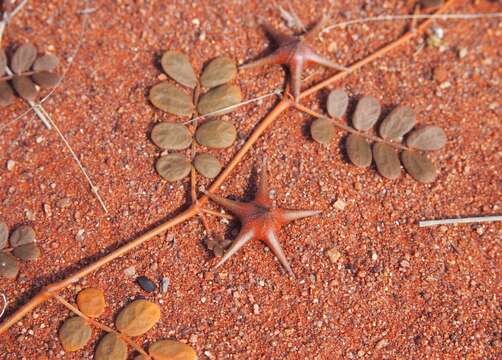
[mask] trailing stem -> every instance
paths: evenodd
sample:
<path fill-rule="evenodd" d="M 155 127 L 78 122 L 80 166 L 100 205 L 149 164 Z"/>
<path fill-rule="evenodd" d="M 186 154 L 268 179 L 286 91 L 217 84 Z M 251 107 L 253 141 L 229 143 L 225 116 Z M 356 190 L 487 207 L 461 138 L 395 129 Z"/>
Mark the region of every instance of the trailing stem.
<path fill-rule="evenodd" d="M 5 332 L 35 308 L 50 298 L 56 296 L 58 291 L 75 282 L 135 248 L 147 241 L 171 228 L 188 220 L 197 215 L 199 211 L 208 201 L 208 196 L 203 196 L 198 200 L 198 204 L 193 204 L 179 215 L 152 229 L 144 234 L 76 272 L 72 275 L 43 289 L 34 297 L 16 311 L 0 325 L 0 335 Z M 225 169 L 219 175 L 209 188 L 208 192 L 216 192 L 268 127 L 284 112 L 292 107 L 292 102 L 286 95 L 282 98 L 266 117 L 258 124 L 253 132 Z M 432 21 L 429 19 L 424 22 L 413 31 L 408 33 L 371 55 L 355 63 L 345 71 L 340 72 L 302 92 L 298 98 L 302 99 L 346 77 L 351 73 L 372 61 L 386 54 L 393 49 L 425 31 Z M 443 13 L 458 0 L 449 0 L 435 14 Z"/>

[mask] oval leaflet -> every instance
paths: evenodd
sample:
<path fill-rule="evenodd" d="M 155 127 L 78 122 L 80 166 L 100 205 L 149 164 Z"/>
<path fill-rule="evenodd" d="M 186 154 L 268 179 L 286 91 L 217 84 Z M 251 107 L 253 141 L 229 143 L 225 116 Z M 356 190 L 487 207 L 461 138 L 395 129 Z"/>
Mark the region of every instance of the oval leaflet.
<path fill-rule="evenodd" d="M 91 327 L 87 324 L 85 320 L 78 316 L 76 316 L 66 320 L 61 327 L 59 331 L 59 339 L 65 351 L 69 352 L 76 351 L 84 347 L 87 343 L 91 337 L 92 331 Z"/>
<path fill-rule="evenodd" d="M 105 300 L 103 291 L 99 289 L 95 288 L 86 288 L 79 292 L 77 296 L 76 302 L 78 307 L 81 312 L 89 317 L 94 318 L 100 316 L 104 312 L 105 306 Z"/>
<path fill-rule="evenodd" d="M 163 54 L 161 60 L 161 64 L 164 71 L 173 79 L 179 83 L 190 88 L 195 88 L 197 84 L 197 79 L 195 73 L 191 64 L 188 58 L 185 54 L 175 51 L 168 51 Z"/>
<path fill-rule="evenodd" d="M 26 100 L 31 101 L 35 100 L 37 96 L 37 90 L 32 80 L 27 76 L 15 76 L 12 80 L 12 84 L 15 90 L 19 96 Z"/>
<path fill-rule="evenodd" d="M 232 80 L 236 76 L 237 70 L 236 66 L 234 61 L 227 57 L 223 56 L 214 59 L 206 66 L 201 76 L 201 84 L 205 87 L 211 88 L 228 82 Z"/>
<path fill-rule="evenodd" d="M 395 149 L 388 145 L 384 143 L 375 143 L 373 146 L 373 155 L 378 172 L 384 177 L 390 179 L 395 179 L 400 176 L 401 168 L 401 164 L 399 158 L 398 153 Z"/>
<path fill-rule="evenodd" d="M 381 111 L 381 107 L 377 99 L 371 96 L 365 96 L 358 101 L 354 114 L 352 118 L 352 123 L 355 128 L 359 130 L 365 131 L 371 128 L 377 121 L 380 115 Z"/>
<path fill-rule="evenodd" d="M 187 127 L 181 124 L 173 123 L 169 123 L 163 122 L 155 125 L 152 130 L 151 137 L 153 142 L 158 146 L 163 149 L 172 150 L 182 150 L 188 148 L 192 142 L 192 136 L 189 131 Z"/>
<path fill-rule="evenodd" d="M 359 167 L 367 167 L 371 164 L 372 160 L 372 155 L 370 145 L 363 137 L 354 134 L 350 134 L 346 141 L 346 147 L 349 158 L 353 164 Z"/>
<path fill-rule="evenodd" d="M 403 165 L 408 173 L 416 180 L 423 183 L 430 183 L 434 181 L 436 177 L 437 173 L 436 167 L 434 165 L 425 155 L 416 152 L 406 151 L 402 151 L 401 157 Z"/>
<path fill-rule="evenodd" d="M 108 333 L 101 339 L 96 349 L 95 354 L 94 360 L 127 360 L 127 344 L 114 333 Z"/>
<path fill-rule="evenodd" d="M 143 334 L 153 327 L 160 318 L 160 309 L 157 304 L 144 300 L 136 300 L 125 307 L 118 315 L 115 324 L 117 329 L 122 333 L 129 336 L 138 336 Z"/>
<path fill-rule="evenodd" d="M 157 160 L 156 165 L 156 169 L 160 176 L 167 180 L 172 182 L 183 179 L 185 177 L 189 174 L 191 169 L 191 165 L 189 161 L 182 155 L 173 153 L 161 157 Z"/>
<path fill-rule="evenodd" d="M 40 255 L 40 248 L 34 243 L 30 243 L 28 244 L 22 245 L 14 248 L 13 253 L 13 255 L 22 260 L 28 261 L 37 259 Z"/>
<path fill-rule="evenodd" d="M 149 98 L 152 104 L 159 109 L 172 114 L 182 116 L 188 116 L 192 114 L 194 107 L 191 97 L 175 86 L 167 82 L 162 82 L 152 87 L 149 94 Z"/>
<path fill-rule="evenodd" d="M 314 120 L 311 126 L 310 130 L 312 138 L 317 142 L 321 144 L 326 145 L 332 140 L 335 134 L 335 127 L 329 119 L 323 118 L 319 118 Z"/>
<path fill-rule="evenodd" d="M 197 171 L 203 176 L 209 178 L 215 178 L 220 172 L 222 167 L 220 162 L 215 156 L 209 153 L 198 153 L 195 157 L 193 161 L 194 166 Z"/>
<path fill-rule="evenodd" d="M 416 116 L 414 112 L 411 108 L 404 106 L 399 106 L 392 111 L 382 122 L 380 125 L 379 132 L 382 138 L 392 140 L 400 141 L 404 135 L 410 131 L 414 127 L 416 123 Z"/>
<path fill-rule="evenodd" d="M 149 352 L 150 356 L 152 356 L 154 360 L 197 360 L 197 355 L 195 351 L 189 345 L 173 340 L 162 340 L 154 343 L 149 346 Z"/>
<path fill-rule="evenodd" d="M 236 130 L 233 124 L 227 121 L 218 119 L 219 120 L 210 120 L 204 123 L 198 127 L 195 134 L 197 142 L 202 145 L 207 147 L 214 148 L 225 148 L 231 146 L 234 142 L 236 138 L 237 134 Z"/>
<path fill-rule="evenodd" d="M 411 147 L 416 149 L 429 151 L 430 150 L 438 150 L 442 148 L 446 143 L 446 136 L 444 132 L 441 128 L 434 126 L 425 126 L 411 132 L 406 141 L 407 145 Z"/>
<path fill-rule="evenodd" d="M 35 242 L 35 233 L 32 227 L 28 225 L 21 225 L 14 230 L 10 236 L 9 240 L 12 247 L 18 247 L 18 246 L 27 244 Z"/>
<path fill-rule="evenodd" d="M 19 271 L 19 266 L 18 262 L 15 257 L 5 252 L 0 252 L 0 277 L 3 277 L 9 279 L 15 279 Z"/>
<path fill-rule="evenodd" d="M 31 67 L 35 60 L 37 55 L 37 51 L 33 44 L 27 43 L 20 46 L 14 53 L 11 60 L 11 67 L 13 72 L 18 75 L 28 71 Z"/>
<path fill-rule="evenodd" d="M 242 100 L 242 96 L 240 88 L 234 85 L 224 84 L 210 90 L 201 96 L 197 106 L 198 113 L 201 115 L 213 114 L 214 115 L 220 115 L 228 113 L 235 110 L 235 108 L 227 109 L 227 108 L 237 104 Z"/>
<path fill-rule="evenodd" d="M 335 89 L 330 92 L 327 99 L 327 109 L 328 113 L 331 117 L 340 118 L 346 113 L 349 99 L 347 93 L 342 89 Z"/>

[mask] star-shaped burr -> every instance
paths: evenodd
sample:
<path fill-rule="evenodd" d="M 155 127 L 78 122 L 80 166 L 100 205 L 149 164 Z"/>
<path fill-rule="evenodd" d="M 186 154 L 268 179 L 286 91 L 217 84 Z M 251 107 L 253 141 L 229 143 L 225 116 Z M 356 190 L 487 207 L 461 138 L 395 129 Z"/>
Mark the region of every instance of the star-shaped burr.
<path fill-rule="evenodd" d="M 324 17 L 310 30 L 302 35 L 296 36 L 289 35 L 278 32 L 266 23 L 262 24 L 266 32 L 277 42 L 279 46 L 272 54 L 245 65 L 241 66 L 242 69 L 272 64 L 285 65 L 289 68 L 290 74 L 291 86 L 295 100 L 297 102 L 300 92 L 303 68 L 307 65 L 314 63 L 339 70 L 347 70 L 347 68 L 321 56 L 317 55 L 313 49 L 304 42 L 314 39 L 321 30 L 325 21 Z"/>
<path fill-rule="evenodd" d="M 241 223 L 241 230 L 229 249 L 218 263 L 215 268 L 217 268 L 223 264 L 238 251 L 249 241 L 253 239 L 263 240 L 272 251 L 287 271 L 294 276 L 290 265 L 278 240 L 278 232 L 283 225 L 295 220 L 319 214 L 322 211 L 310 210 L 290 210 L 273 207 L 272 201 L 269 196 L 269 189 L 267 171 L 265 165 L 262 169 L 257 193 L 253 201 L 246 203 L 230 200 L 214 194 L 206 192 L 208 197 L 237 216 Z"/>

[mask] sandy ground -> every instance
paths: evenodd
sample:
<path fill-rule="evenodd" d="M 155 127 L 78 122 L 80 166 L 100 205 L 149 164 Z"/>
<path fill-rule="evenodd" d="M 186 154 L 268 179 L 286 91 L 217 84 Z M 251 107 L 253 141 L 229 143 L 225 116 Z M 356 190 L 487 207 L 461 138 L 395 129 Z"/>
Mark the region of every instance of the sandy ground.
<path fill-rule="evenodd" d="M 292 110 L 282 115 L 258 142 L 221 189 L 221 194 L 247 200 L 253 197 L 256 166 L 264 155 L 269 158 L 271 181 L 277 203 L 290 208 L 323 208 L 323 216 L 299 221 L 283 229 L 280 240 L 298 278 L 288 278 L 270 252 L 259 241 L 248 245 L 215 274 L 209 271 L 216 261 L 204 245 L 203 227 L 196 218 L 151 241 L 62 292 L 72 302 L 79 289 L 90 286 L 104 289 L 108 308 L 99 321 L 110 325 L 118 311 L 132 299 L 143 296 L 162 305 L 162 320 L 137 342 L 146 346 L 157 339 L 173 338 L 191 343 L 202 359 L 231 359 L 442 358 L 493 359 L 502 357 L 501 276 L 501 223 L 421 229 L 416 222 L 423 219 L 502 213 L 502 98 L 502 24 L 498 18 L 474 21 L 436 21 L 444 31 L 444 49 L 423 46 L 423 38 L 416 39 L 335 85 L 347 89 L 353 104 L 360 95 L 377 96 L 386 110 L 403 103 L 415 109 L 420 123 L 442 126 L 449 140 L 446 148 L 434 155 L 441 174 L 432 185 L 419 184 L 406 175 L 395 181 L 384 180 L 373 168 L 364 170 L 350 165 L 340 144 L 345 135 L 341 131 L 328 148 L 313 142 L 307 133 L 311 118 Z M 31 40 L 41 52 L 53 52 L 60 57 L 65 70 L 82 36 L 82 44 L 62 85 L 44 105 L 68 139 L 90 173 L 110 211 L 105 215 L 55 131 L 48 131 L 32 113 L 14 122 L 14 118 L 28 108 L 22 100 L 0 111 L 0 216 L 11 228 L 26 222 L 35 228 L 44 255 L 36 261 L 22 264 L 17 281 L 0 280 L 0 287 L 9 299 L 8 315 L 50 282 L 57 281 L 186 208 L 190 181 L 168 184 L 155 173 L 154 162 L 160 151 L 149 141 L 149 132 L 156 121 L 177 119 L 153 108 L 145 98 L 149 88 L 160 80 L 159 55 L 169 48 L 188 53 L 197 71 L 214 56 L 225 54 L 243 63 L 272 48 L 256 21 L 260 15 L 286 32 L 274 3 L 286 5 L 287 1 L 95 1 L 83 2 L 60 0 L 47 2 L 31 1 L 8 27 L 3 46 L 7 48 Z M 92 343 L 78 353 L 64 353 L 55 334 L 70 312 L 51 299 L 11 329 L 0 341 L 0 359 L 91 359 L 96 341 L 104 334 L 94 329 Z M 323 55 L 350 65 L 403 34 L 404 22 L 363 24 L 329 32 L 313 45 Z M 331 11 L 336 21 L 376 15 L 411 13 L 410 1 L 337 1 Z M 227 163 L 277 100 L 269 97 L 262 102 L 244 106 L 227 117 L 239 128 L 237 145 L 214 153 Z M 285 73 L 279 66 L 239 72 L 239 82 L 246 100 L 270 92 L 284 85 Z M 169 278 L 170 286 L 166 295 L 144 293 L 124 271 L 134 265 L 137 274 L 155 279 Z M 326 1 L 292 1 L 304 22 L 312 24 L 328 6 Z M 466 1 L 453 12 L 502 12 L 501 2 Z M 213 232 L 231 238 L 238 229 L 238 223 L 223 224 L 218 218 L 209 218 Z M 309 85 L 326 78 L 331 72 L 314 66 L 307 72 Z M 311 108 L 322 109 L 327 90 L 305 100 Z M 335 247 L 342 255 L 337 263 L 331 263 L 325 252 Z M 92 9 L 85 32 L 81 32 L 85 9 Z M 348 205 L 340 211 L 333 204 L 340 198 Z M 67 197 L 72 205 L 62 208 L 56 204 Z M 5 166 L 9 159 L 17 163 L 11 172 Z M 85 230 L 82 241 L 75 238 L 80 229 Z M 436 70 L 445 74 L 441 79 L 434 76 Z"/>

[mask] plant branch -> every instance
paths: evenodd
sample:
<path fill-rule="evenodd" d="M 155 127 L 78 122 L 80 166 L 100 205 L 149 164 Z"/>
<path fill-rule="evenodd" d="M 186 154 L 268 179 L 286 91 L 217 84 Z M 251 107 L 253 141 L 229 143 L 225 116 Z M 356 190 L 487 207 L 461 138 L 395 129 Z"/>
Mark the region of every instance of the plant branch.
<path fill-rule="evenodd" d="M 21 307 L 0 325 L 0 334 L 4 333 L 32 310 L 54 295 L 60 290 L 118 258 L 147 241 L 175 226 L 184 222 L 198 214 L 199 207 L 193 205 L 176 216 L 117 249 L 94 262 L 82 268 L 75 273 L 42 289 L 39 293 Z M 222 184 L 269 126 L 284 112 L 291 107 L 291 100 L 285 95 L 259 124 L 225 169 L 219 175 L 209 188 L 209 192 L 215 192 Z M 429 19 L 423 23 L 412 33 L 407 33 L 390 44 L 364 59 L 354 64 L 346 71 L 341 72 L 311 87 L 300 94 L 300 98 L 306 97 L 338 81 L 364 65 L 386 54 L 393 49 L 409 40 L 414 36 L 423 33 L 433 20 Z M 450 0 L 438 10 L 438 13 L 446 11 L 456 0 Z M 199 201 L 199 206 L 203 207 L 208 200 L 207 196 L 202 196 Z"/>
<path fill-rule="evenodd" d="M 71 311 L 82 318 L 87 322 L 104 331 L 110 333 L 114 333 L 136 350 L 145 356 L 149 359 L 152 358 L 144 351 L 142 347 L 136 344 L 132 339 L 125 335 L 91 318 L 84 314 L 77 308 L 68 302 L 63 298 L 55 293 L 54 298 Z"/>
<path fill-rule="evenodd" d="M 396 142 L 386 140 L 377 136 L 372 135 L 366 132 L 359 131 L 349 126 L 334 118 L 330 118 L 324 115 L 306 107 L 298 103 L 293 103 L 295 108 L 301 111 L 317 118 L 327 118 L 332 122 L 334 126 L 356 135 L 363 137 L 374 142 L 381 142 L 400 150 L 414 151 L 415 150 Z"/>

